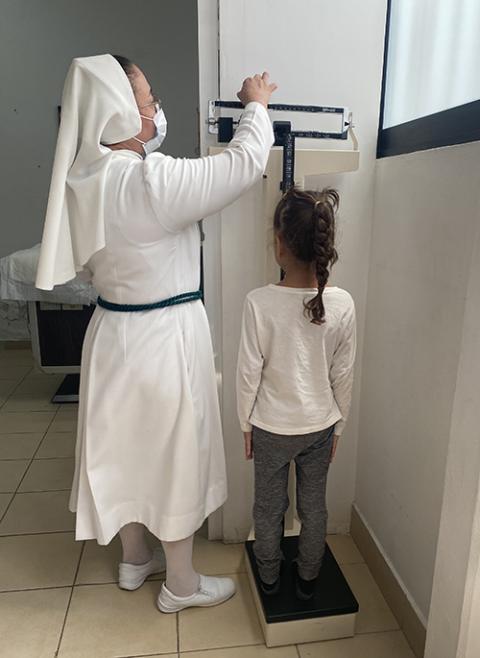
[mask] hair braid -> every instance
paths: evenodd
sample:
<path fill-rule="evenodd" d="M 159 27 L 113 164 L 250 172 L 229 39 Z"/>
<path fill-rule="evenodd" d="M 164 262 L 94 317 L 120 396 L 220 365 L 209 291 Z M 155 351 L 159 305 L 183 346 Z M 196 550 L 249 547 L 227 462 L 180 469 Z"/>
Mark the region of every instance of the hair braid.
<path fill-rule="evenodd" d="M 318 283 L 318 292 L 317 296 L 305 304 L 305 308 L 311 312 L 313 323 L 324 323 L 325 310 L 322 297 L 324 289 L 328 281 L 331 266 L 337 261 L 338 255 L 334 245 L 335 235 L 335 212 L 338 208 L 339 200 L 338 194 L 335 190 L 326 188 L 315 201 L 313 212 L 314 228 L 313 248 L 316 271 L 316 276 Z"/>
<path fill-rule="evenodd" d="M 274 217 L 274 228 L 281 236 L 287 246 L 295 257 L 304 262 L 314 262 L 318 288 L 318 293 L 315 297 L 304 303 L 304 311 L 310 315 L 311 323 L 320 324 L 324 323 L 325 311 L 322 296 L 329 277 L 331 266 L 339 259 L 335 246 L 335 214 L 339 205 L 339 196 L 337 191 L 331 188 L 326 188 L 322 192 L 312 191 L 302 191 L 292 186 L 284 195 L 277 206 Z"/>

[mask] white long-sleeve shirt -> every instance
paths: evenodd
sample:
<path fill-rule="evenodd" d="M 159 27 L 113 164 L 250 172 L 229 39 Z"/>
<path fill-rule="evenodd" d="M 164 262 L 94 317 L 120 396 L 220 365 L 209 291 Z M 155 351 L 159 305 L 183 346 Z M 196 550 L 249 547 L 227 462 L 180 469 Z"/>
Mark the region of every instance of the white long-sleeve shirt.
<path fill-rule="evenodd" d="M 313 324 L 303 314 L 303 302 L 318 294 L 315 288 L 295 288 L 270 284 L 250 292 L 245 299 L 242 323 L 242 330 L 237 363 L 237 408 L 241 429 L 249 432 L 253 425 L 274 433 L 290 435 L 311 433 L 335 425 L 335 434 L 340 435 L 344 428 L 350 407 L 356 344 L 355 310 L 353 301 L 349 293 L 339 287 L 326 287 L 323 294 L 326 321 L 320 325 Z"/>

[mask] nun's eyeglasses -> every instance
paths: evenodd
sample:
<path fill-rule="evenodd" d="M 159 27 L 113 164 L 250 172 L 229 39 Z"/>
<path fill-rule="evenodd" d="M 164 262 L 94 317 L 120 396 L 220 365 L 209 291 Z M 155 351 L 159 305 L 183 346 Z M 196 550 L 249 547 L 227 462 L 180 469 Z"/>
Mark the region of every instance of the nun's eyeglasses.
<path fill-rule="evenodd" d="M 158 112 L 162 107 L 162 103 L 160 99 L 156 96 L 152 94 L 152 96 L 153 100 L 150 102 L 144 105 L 139 107 L 140 110 L 144 108 L 149 107 L 153 105 L 155 106 L 155 111 Z"/>

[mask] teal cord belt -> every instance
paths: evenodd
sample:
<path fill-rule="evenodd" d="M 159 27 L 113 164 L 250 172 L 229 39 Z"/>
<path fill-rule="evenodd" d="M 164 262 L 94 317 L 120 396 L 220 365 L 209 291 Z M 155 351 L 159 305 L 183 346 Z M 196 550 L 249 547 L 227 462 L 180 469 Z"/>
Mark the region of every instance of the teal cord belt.
<path fill-rule="evenodd" d="M 103 299 L 99 296 L 96 303 L 101 307 L 108 310 L 118 312 L 139 312 L 152 310 L 189 302 L 194 301 L 203 297 L 201 290 L 191 292 L 183 293 L 167 299 L 157 302 L 145 304 L 116 304 Z"/>

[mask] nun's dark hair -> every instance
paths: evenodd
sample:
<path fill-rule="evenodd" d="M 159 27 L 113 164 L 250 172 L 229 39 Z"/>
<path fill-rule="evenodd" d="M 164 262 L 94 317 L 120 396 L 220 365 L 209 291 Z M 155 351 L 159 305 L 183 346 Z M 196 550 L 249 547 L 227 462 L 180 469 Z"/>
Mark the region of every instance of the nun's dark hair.
<path fill-rule="evenodd" d="M 118 55 L 113 55 L 114 58 L 120 65 L 129 79 L 133 89 L 134 85 L 134 79 L 135 75 L 134 70 L 134 63 L 126 57 Z"/>

